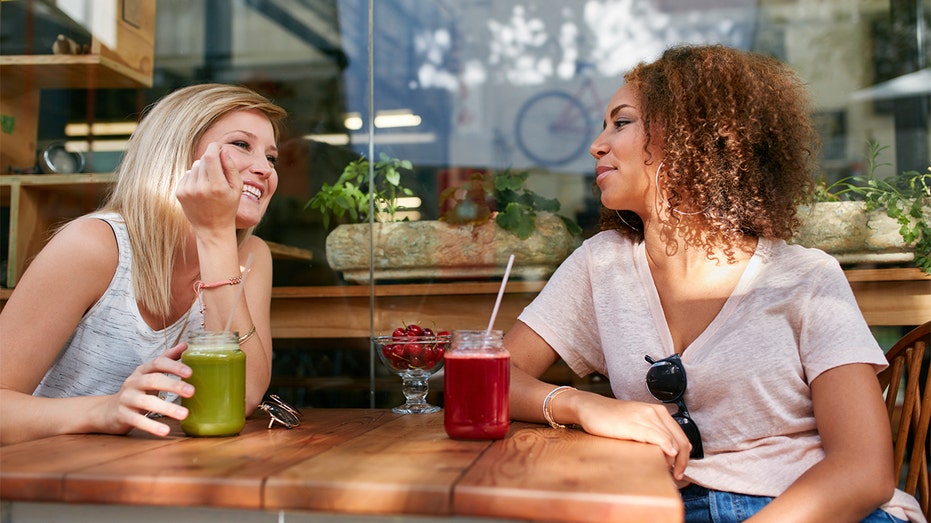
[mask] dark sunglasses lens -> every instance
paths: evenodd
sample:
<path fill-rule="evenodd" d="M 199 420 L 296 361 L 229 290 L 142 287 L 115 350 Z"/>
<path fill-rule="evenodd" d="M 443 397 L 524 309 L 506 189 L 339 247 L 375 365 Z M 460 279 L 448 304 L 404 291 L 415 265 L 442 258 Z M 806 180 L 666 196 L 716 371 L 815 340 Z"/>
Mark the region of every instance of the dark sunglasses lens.
<path fill-rule="evenodd" d="M 291 428 L 300 425 L 302 416 L 299 411 L 295 409 L 276 396 L 272 395 L 269 400 L 261 403 L 258 407 L 265 411 L 271 417 L 272 421 L 269 428 L 276 422 L 290 429 Z"/>
<path fill-rule="evenodd" d="M 673 415 L 674 418 L 682 429 L 692 446 L 690 457 L 692 459 L 699 459 L 703 458 L 703 450 L 700 432 L 697 426 L 692 419 L 684 415 L 680 412 Z"/>
<path fill-rule="evenodd" d="M 680 366 L 668 361 L 658 361 L 652 365 L 647 373 L 646 382 L 649 390 L 654 397 L 659 400 L 665 402 L 673 402 L 680 398 L 684 392 L 686 384 L 686 380 L 683 372 Z"/>
<path fill-rule="evenodd" d="M 267 410 L 270 416 L 283 425 L 287 426 L 289 428 L 298 424 L 299 424 L 299 420 L 294 415 L 287 411 L 276 406 L 270 406 Z"/>

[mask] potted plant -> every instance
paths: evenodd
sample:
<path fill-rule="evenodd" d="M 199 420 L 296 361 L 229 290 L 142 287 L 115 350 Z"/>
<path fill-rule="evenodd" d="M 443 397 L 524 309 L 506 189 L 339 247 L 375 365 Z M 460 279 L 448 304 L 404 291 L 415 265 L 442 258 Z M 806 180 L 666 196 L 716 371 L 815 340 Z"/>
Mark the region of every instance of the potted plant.
<path fill-rule="evenodd" d="M 857 263 L 912 262 L 924 272 L 931 273 L 931 167 L 924 173 L 910 171 L 884 178 L 876 177 L 879 153 L 888 147 L 869 142 L 867 175 L 847 177 L 830 184 L 819 182 L 813 203 L 800 209 L 801 228 L 793 241 L 803 245 L 820 248 L 833 255 L 843 263 Z"/>
<path fill-rule="evenodd" d="M 402 186 L 402 173 L 412 169 L 411 163 L 382 154 L 372 168 L 374 186 L 370 200 L 367 185 L 369 162 L 363 157 L 348 164 L 334 186 L 325 184 L 304 206 L 323 213 L 325 226 L 329 227 L 331 217 L 346 218 L 351 222 L 338 225 L 326 237 L 326 255 L 329 265 L 349 282 L 368 283 L 371 274 L 377 280 L 483 279 L 501 277 L 511 253 L 516 256 L 511 275 L 515 278 L 535 279 L 548 277 L 569 253 L 579 245 L 581 229 L 570 220 L 555 214 L 559 206 L 558 201 L 541 198 L 522 187 L 528 175 L 507 172 L 487 178 L 474 178 L 462 186 L 445 190 L 441 195 L 443 213 L 439 220 L 397 220 L 400 196 L 414 196 L 413 191 Z M 506 212 L 499 212 L 494 194 L 499 196 Z M 491 191 L 496 182 L 503 185 L 501 191 Z"/>

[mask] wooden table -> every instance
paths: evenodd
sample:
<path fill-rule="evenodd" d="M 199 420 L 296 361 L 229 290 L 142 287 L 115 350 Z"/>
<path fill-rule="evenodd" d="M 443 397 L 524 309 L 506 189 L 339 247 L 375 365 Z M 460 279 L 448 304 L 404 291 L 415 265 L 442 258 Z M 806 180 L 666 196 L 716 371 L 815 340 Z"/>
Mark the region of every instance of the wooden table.
<path fill-rule="evenodd" d="M 15 509 L 22 502 L 65 503 L 65 509 L 83 504 L 236 509 L 243 518 L 273 511 L 298 517 L 305 511 L 335 515 L 423 516 L 437 518 L 485 517 L 558 522 L 677 522 L 683 519 L 683 506 L 659 448 L 652 445 L 597 437 L 575 430 L 556 430 L 536 424 L 514 423 L 507 438 L 495 442 L 450 440 L 443 431 L 443 413 L 400 416 L 385 410 L 353 409 L 308 409 L 302 426 L 289 430 L 279 427 L 268 429 L 265 414 L 260 412 L 250 419 L 241 435 L 230 438 L 186 438 L 175 423 L 170 437 L 89 435 L 65 435 L 0 448 L 0 498 Z"/>

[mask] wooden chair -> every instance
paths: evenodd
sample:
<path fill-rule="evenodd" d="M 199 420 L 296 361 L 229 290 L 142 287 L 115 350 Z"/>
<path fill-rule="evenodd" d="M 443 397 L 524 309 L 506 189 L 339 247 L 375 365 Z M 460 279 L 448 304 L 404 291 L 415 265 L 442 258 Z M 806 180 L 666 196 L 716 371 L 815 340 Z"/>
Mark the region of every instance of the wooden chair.
<path fill-rule="evenodd" d="M 917 498 L 927 519 L 931 522 L 931 502 L 929 498 L 928 441 L 929 422 L 931 418 L 931 373 L 925 368 L 925 379 L 922 385 L 921 374 L 924 354 L 931 338 L 931 320 L 905 334 L 886 354 L 889 367 L 879 374 L 880 386 L 886 391 L 886 403 L 894 433 L 894 462 L 896 478 L 901 478 L 903 467 L 910 448 L 910 454 L 904 490 Z M 899 390 L 904 375 L 903 401 L 898 401 Z"/>

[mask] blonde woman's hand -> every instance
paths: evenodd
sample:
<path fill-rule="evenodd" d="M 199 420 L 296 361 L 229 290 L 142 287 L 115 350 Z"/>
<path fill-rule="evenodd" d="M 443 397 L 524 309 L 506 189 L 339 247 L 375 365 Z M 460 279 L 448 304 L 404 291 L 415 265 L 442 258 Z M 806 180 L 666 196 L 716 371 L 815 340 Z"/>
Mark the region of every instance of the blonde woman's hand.
<path fill-rule="evenodd" d="M 242 194 L 243 183 L 242 176 L 228 148 L 217 143 L 210 143 L 201 158 L 195 161 L 187 172 L 180 179 L 176 189 L 176 196 L 180 203 L 188 220 L 196 230 L 212 230 L 225 231 L 234 230 L 236 216 Z"/>
<path fill-rule="evenodd" d="M 102 423 L 102 433 L 123 434 L 136 429 L 159 436 L 168 436 L 171 427 L 150 417 L 155 414 L 179 420 L 186 418 L 189 410 L 182 406 L 161 398 L 159 392 L 172 393 L 185 398 L 192 397 L 195 388 L 183 380 L 191 376 L 191 368 L 179 361 L 181 354 L 187 347 L 187 343 L 183 342 L 169 349 L 160 356 L 139 366 L 124 382 L 120 390 L 115 394 L 109 397 L 103 406 Z"/>

